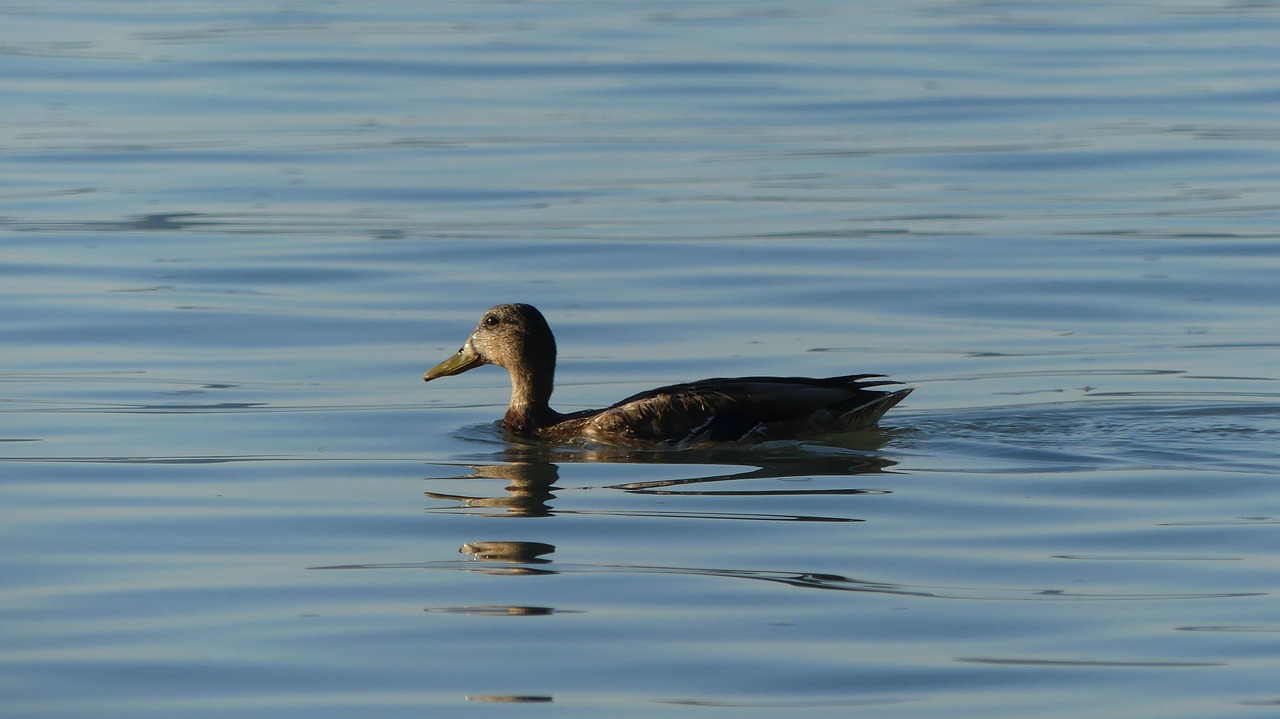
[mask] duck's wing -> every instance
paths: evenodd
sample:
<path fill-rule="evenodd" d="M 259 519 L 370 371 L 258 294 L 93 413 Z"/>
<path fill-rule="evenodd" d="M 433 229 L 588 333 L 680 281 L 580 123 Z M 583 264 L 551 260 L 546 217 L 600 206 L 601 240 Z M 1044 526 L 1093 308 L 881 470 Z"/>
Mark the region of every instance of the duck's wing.
<path fill-rule="evenodd" d="M 878 419 L 912 390 L 908 388 L 895 391 L 878 391 L 870 388 L 893 383 L 879 375 L 851 375 L 827 378 L 771 377 L 716 378 L 658 388 L 629 397 L 595 415 L 583 428 L 586 435 L 604 441 L 685 446 L 708 442 L 794 438 L 798 436 L 859 430 L 873 427 Z"/>

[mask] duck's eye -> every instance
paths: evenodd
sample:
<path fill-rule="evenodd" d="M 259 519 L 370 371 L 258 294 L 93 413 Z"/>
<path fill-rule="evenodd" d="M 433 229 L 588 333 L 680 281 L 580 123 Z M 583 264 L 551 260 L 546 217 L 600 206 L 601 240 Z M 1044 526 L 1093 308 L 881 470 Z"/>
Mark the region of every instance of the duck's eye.
<path fill-rule="evenodd" d="M 484 325 L 488 327 L 492 327 L 496 326 L 500 324 L 500 320 L 497 316 L 493 315 L 487 315 L 483 320 Z"/>

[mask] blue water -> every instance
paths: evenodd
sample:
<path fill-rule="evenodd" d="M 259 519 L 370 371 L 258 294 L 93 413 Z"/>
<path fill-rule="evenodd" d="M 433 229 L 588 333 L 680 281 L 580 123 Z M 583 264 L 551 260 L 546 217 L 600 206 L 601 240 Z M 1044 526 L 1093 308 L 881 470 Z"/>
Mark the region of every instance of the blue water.
<path fill-rule="evenodd" d="M 1280 141 L 1275 42 L 1280 16 L 1275 4 L 793 3 L 190 3 L 77 2 L 0 7 L 0 348 L 0 693 L 3 717 L 601 716 L 1140 717 L 1274 716 L 1280 703 L 1280 362 Z M 423 385 L 422 372 L 456 350 L 486 306 L 510 300 L 538 304 L 558 334 L 558 409 L 597 407 L 650 387 L 714 375 L 885 373 L 919 388 L 872 433 L 831 441 L 677 453 L 535 447 L 510 443 L 492 426 L 507 404 L 508 378 L 493 367 Z"/>

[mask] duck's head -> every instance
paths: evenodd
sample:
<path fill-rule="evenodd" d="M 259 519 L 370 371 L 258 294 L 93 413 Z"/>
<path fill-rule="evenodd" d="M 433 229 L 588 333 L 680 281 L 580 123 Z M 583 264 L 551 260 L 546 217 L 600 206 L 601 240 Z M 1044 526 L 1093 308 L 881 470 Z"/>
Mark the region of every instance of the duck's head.
<path fill-rule="evenodd" d="M 514 378 L 526 378 L 539 385 L 545 383 L 549 387 L 554 374 L 556 347 L 554 337 L 543 315 L 533 306 L 525 304 L 505 304 L 494 306 L 485 312 L 471 335 L 456 354 L 427 371 L 423 381 L 459 374 L 484 364 L 495 364 L 508 370 Z"/>

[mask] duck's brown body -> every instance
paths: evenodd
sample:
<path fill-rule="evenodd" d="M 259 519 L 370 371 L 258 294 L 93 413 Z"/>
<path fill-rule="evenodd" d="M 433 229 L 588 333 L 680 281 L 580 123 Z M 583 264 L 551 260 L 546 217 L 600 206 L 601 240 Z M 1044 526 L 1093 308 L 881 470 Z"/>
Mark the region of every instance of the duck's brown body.
<path fill-rule="evenodd" d="M 518 436 L 557 442 L 584 439 L 607 444 L 681 447 L 722 442 L 764 441 L 861 430 L 875 427 L 880 417 L 912 391 L 911 387 L 888 392 L 870 388 L 893 383 L 879 375 L 853 375 L 825 378 L 781 377 L 716 378 L 668 386 L 636 394 L 604 409 L 562 414 L 550 409 L 549 400 L 553 386 L 556 350 L 554 338 L 542 314 L 530 305 L 512 304 L 490 308 L 459 352 L 424 374 L 425 381 L 463 372 L 485 363 L 506 367 L 512 378 L 512 400 L 501 425 Z"/>

